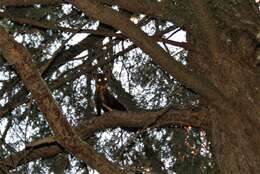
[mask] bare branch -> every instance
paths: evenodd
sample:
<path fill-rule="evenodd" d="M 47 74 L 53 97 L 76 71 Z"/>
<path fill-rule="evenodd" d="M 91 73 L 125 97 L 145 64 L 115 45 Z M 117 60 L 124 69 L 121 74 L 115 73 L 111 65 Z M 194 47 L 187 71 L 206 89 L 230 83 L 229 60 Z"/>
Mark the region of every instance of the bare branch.
<path fill-rule="evenodd" d="M 161 42 L 175 46 L 177 46 L 183 48 L 187 50 L 188 48 L 187 43 L 185 42 L 179 42 L 167 39 L 163 38 L 159 38 L 157 39 Z"/>

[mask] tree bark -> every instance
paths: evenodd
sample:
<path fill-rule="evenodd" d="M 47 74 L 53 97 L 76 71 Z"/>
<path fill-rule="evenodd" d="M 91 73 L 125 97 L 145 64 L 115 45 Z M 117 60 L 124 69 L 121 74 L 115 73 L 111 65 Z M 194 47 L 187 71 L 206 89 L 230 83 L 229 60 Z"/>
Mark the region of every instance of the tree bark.
<path fill-rule="evenodd" d="M 252 174 L 260 172 L 259 161 L 260 163 L 259 148 L 259 130 L 255 130 L 255 127 L 245 119 L 240 119 L 247 116 L 241 113 L 240 114 L 233 115 L 225 114 L 220 114 L 212 115 L 215 119 L 212 129 L 212 133 L 213 149 L 216 156 L 217 164 L 221 174 L 237 174 L 252 173 Z"/>
<path fill-rule="evenodd" d="M 49 124 L 52 129 L 57 140 L 60 144 L 70 152 L 90 166 L 102 173 L 112 173 L 119 174 L 124 173 L 119 167 L 115 166 L 102 156 L 97 154 L 91 146 L 81 140 L 80 138 L 71 127 L 70 125 L 62 113 L 56 102 L 52 96 L 46 84 L 43 80 L 35 65 L 32 61 L 30 53 L 20 44 L 14 41 L 3 28 L 0 28 L 0 47 L 2 50 L 4 56 L 10 64 L 14 65 L 16 69 L 28 90 L 30 90 L 36 101 L 40 109 L 44 114 Z"/>
<path fill-rule="evenodd" d="M 229 1 L 221 0 L 216 1 L 204 0 L 175 0 L 177 1 L 162 0 L 162 2 L 152 2 L 148 0 L 135 0 L 131 1 L 115 0 L 108 1 L 118 4 L 122 8 L 135 13 L 140 13 L 165 20 L 171 21 L 178 24 L 187 31 L 187 37 L 189 48 L 188 59 L 187 57 L 188 65 L 185 67 L 176 61 L 162 49 L 158 46 L 156 39 L 148 36 L 133 24 L 124 16 L 117 11 L 103 5 L 108 0 L 101 0 L 97 2 L 89 0 L 82 1 L 78 0 L 70 0 L 71 3 L 91 17 L 95 18 L 122 31 L 123 34 L 129 38 L 165 70 L 186 86 L 192 89 L 206 99 L 206 103 L 210 109 L 210 119 L 212 124 L 211 131 L 211 139 L 220 174 L 243 173 L 260 173 L 260 136 L 259 132 L 260 128 L 260 93 L 259 66 L 254 65 L 252 59 L 256 59 L 256 50 L 259 49 L 260 41 L 260 28 L 259 9 L 256 8 L 254 0 Z M 41 0 L 21 1 L 10 1 L 6 0 L 0 3 L 7 5 L 32 5 L 32 2 L 45 3 Z M 62 134 L 61 130 L 56 130 L 56 134 Z M 16 57 L 21 57 L 18 53 L 11 56 Z M 69 135 L 75 135 L 71 131 Z M 30 65 L 25 67 L 30 69 Z M 1 36 L 0 41 L 4 39 Z M 5 46 L 0 43 L 1 47 Z M 50 123 L 52 121 L 49 116 Z"/>
<path fill-rule="evenodd" d="M 218 15 L 222 15 L 219 5 L 203 0 L 192 0 L 191 4 L 195 19 L 198 23 L 196 28 L 190 31 L 190 44 L 200 53 L 193 53 L 189 54 L 190 63 L 194 69 L 200 74 L 205 74 L 221 92 L 224 97 L 232 103 L 232 107 L 226 109 L 226 111 L 216 110 L 216 114 L 212 114 L 212 135 L 213 149 L 216 156 L 219 172 L 224 174 L 239 173 L 260 173 L 260 135 L 259 131 L 260 127 L 260 107 L 259 88 L 256 86 L 260 86 L 259 79 L 259 75 L 253 65 L 246 63 L 254 53 L 256 36 L 260 29 L 253 24 L 248 24 L 246 29 L 240 28 L 233 29 L 235 25 L 247 25 L 240 21 L 253 21 L 259 25 L 259 18 L 256 17 L 257 13 L 253 13 L 253 5 L 246 1 L 236 4 L 229 4 L 225 2 L 222 5 L 230 10 L 229 14 L 235 9 L 240 9 L 238 13 L 244 17 L 243 19 L 238 19 L 232 14 L 226 16 L 225 21 Z M 197 40 L 198 36 L 202 36 L 201 40 Z M 228 39 L 232 42 L 227 43 Z"/>
<path fill-rule="evenodd" d="M 79 0 L 70 0 L 71 3 L 80 9 L 88 15 L 93 17 L 99 20 L 104 23 L 112 26 L 123 32 L 123 34 L 129 38 L 147 54 L 159 65 L 170 74 L 172 75 L 186 86 L 194 90 L 204 97 L 209 100 L 211 104 L 223 110 L 224 110 L 228 107 L 232 107 L 228 101 L 222 96 L 220 92 L 211 82 L 204 78 L 189 70 L 180 63 L 174 59 L 167 53 L 157 44 L 156 40 L 148 36 L 142 31 L 133 24 L 127 17 L 108 7 L 102 6 L 101 4 L 88 0 L 84 2 Z"/>
<path fill-rule="evenodd" d="M 186 5 L 186 13 L 190 19 L 190 23 L 186 22 L 187 26 L 184 26 L 187 31 L 189 44 L 192 48 L 188 56 L 189 66 L 194 71 L 189 71 L 174 61 L 159 48 L 155 41 L 149 38 L 125 17 L 101 4 L 87 0 L 84 3 L 78 0 L 71 0 L 72 4 L 80 9 L 87 14 L 99 20 L 120 30 L 128 37 L 132 40 L 159 65 L 169 73 L 175 77 L 186 86 L 197 92 L 206 99 L 209 106 L 216 113 L 212 115 L 212 140 L 220 172 L 224 174 L 237 173 L 260 173 L 260 152 L 260 140 L 259 136 L 260 124 L 260 114 L 259 70 L 256 70 L 250 63 L 246 63 L 254 53 L 255 47 L 259 41 L 258 35 L 260 30 L 259 19 L 251 1 L 242 1 L 234 4 L 223 1 L 220 3 L 203 0 L 183 1 Z M 118 0 L 114 0 L 126 9 L 131 10 L 136 12 L 130 2 L 125 2 Z M 144 11 L 147 6 L 143 5 L 139 0 L 132 1 L 138 5 L 137 11 Z M 226 19 L 223 15 L 223 8 L 229 9 L 229 15 Z M 239 28 L 240 25 L 245 25 L 246 27 Z M 238 36 L 234 38 L 233 31 Z M 245 18 L 242 21 L 240 17 L 241 15 Z M 227 41 L 231 40 L 231 44 Z"/>
<path fill-rule="evenodd" d="M 49 5 L 55 5 L 59 3 L 61 3 L 64 1 L 60 0 L 1 0 L 0 3 L 1 7 L 2 5 L 7 6 L 31 6 L 36 4 Z"/>
<path fill-rule="evenodd" d="M 104 130 L 108 128 L 124 127 L 137 128 L 143 128 L 148 125 L 161 127 L 171 125 L 169 124 L 190 125 L 196 127 L 201 127 L 206 130 L 210 129 L 211 125 L 208 121 L 207 117 L 209 114 L 207 110 L 191 110 L 193 109 L 181 110 L 171 109 L 167 112 L 163 111 L 165 110 L 154 112 L 112 112 L 108 113 L 101 117 L 97 117 L 89 120 L 82 121 L 78 126 L 74 128 L 75 130 L 82 139 L 86 140 L 96 132 Z M 55 156 L 64 151 L 64 150 L 56 141 L 55 137 L 51 136 L 52 137 L 46 137 L 39 140 L 36 140 L 27 145 L 25 149 L 1 160 L 0 161 L 0 170 L 8 171 L 14 169 L 19 166 L 41 158 L 49 158 Z M 157 120 L 155 125 L 155 120 Z"/>

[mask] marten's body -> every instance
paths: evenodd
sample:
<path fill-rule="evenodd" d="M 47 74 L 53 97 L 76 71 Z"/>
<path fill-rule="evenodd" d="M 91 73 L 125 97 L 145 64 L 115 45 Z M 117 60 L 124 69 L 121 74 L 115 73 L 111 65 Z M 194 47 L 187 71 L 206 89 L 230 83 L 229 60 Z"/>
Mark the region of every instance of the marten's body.
<path fill-rule="evenodd" d="M 106 74 L 97 74 L 96 77 L 96 85 L 95 98 L 95 102 L 97 111 L 97 115 L 100 116 L 101 114 L 101 108 L 104 112 L 108 112 L 113 110 L 126 111 L 127 111 L 126 107 L 123 105 L 111 94 L 110 93 L 107 87 L 107 82 L 108 84 L 107 77 L 104 75 Z"/>

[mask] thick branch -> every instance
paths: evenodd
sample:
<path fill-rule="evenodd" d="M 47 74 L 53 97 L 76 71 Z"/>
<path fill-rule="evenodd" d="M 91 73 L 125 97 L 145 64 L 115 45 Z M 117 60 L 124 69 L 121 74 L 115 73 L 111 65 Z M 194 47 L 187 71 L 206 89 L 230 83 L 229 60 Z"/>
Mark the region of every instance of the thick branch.
<path fill-rule="evenodd" d="M 63 0 L 1 0 L 0 2 L 0 6 L 4 6 L 2 5 L 9 6 L 31 6 L 36 4 L 47 5 L 55 5 L 63 2 Z"/>
<path fill-rule="evenodd" d="M 143 0 L 133 0 L 129 1 L 121 0 L 112 0 L 112 2 L 113 2 L 120 6 L 120 8 L 130 11 L 134 13 L 146 14 L 146 15 L 173 22 L 174 20 L 172 13 L 172 10 L 170 4 L 172 4 L 173 3 L 168 0 L 159 1 Z M 109 0 L 99 0 L 104 3 L 108 1 Z"/>
<path fill-rule="evenodd" d="M 90 35 L 84 39 L 76 45 L 71 46 L 68 50 L 64 50 L 58 54 L 52 62 L 52 63 L 49 67 L 43 71 L 42 77 L 47 77 L 51 74 L 61 66 L 65 64 L 65 63 L 73 58 L 79 54 L 83 51 L 87 49 L 93 49 L 95 45 L 96 42 L 100 42 L 100 41 L 105 38 L 100 36 L 94 35 Z M 8 103 L 7 103 L 2 107 L 0 109 L 0 118 L 4 117 L 7 113 L 13 110 L 14 108 L 27 101 L 27 96 L 29 92 L 23 87 L 22 88 L 22 89 L 10 99 Z M 69 78 L 60 78 L 56 80 L 56 82 L 50 83 L 55 85 L 51 85 L 51 88 L 54 89 L 59 87 L 67 81 L 66 79 L 71 80 L 75 80 L 83 72 L 80 72 L 80 74 L 76 71 L 75 71 L 73 77 Z M 102 30 L 103 31 L 109 30 L 102 24 L 99 27 L 98 31 Z M 91 64 L 91 61 L 86 63 Z M 91 69 L 91 67 L 90 66 L 86 67 Z M 76 69 L 76 70 L 80 70 L 78 69 L 80 68 Z M 39 65 L 42 66 L 44 65 Z"/>
<path fill-rule="evenodd" d="M 125 54 L 135 48 L 136 48 L 135 45 L 130 46 L 124 50 L 112 56 L 108 59 L 100 61 L 99 64 L 92 66 L 91 63 L 93 61 L 87 61 L 71 70 L 67 72 L 62 75 L 57 79 L 50 81 L 49 86 L 51 90 L 59 89 L 62 86 L 67 82 L 69 82 L 73 81 L 82 75 L 83 71 L 85 73 L 89 73 L 96 69 L 98 66 L 102 66 L 109 63 L 120 56 L 124 55 Z M 22 88 L 19 92 L 12 97 L 12 99 L 1 108 L 0 109 L 0 119 L 6 116 L 7 113 L 11 111 L 18 106 L 22 104 L 27 102 L 28 100 L 27 96 L 29 92 L 24 88 Z"/>
<path fill-rule="evenodd" d="M 33 26 L 37 28 L 44 29 L 48 29 L 59 30 L 65 32 L 69 32 L 73 33 L 77 32 L 82 33 L 90 33 L 95 35 L 108 36 L 120 38 L 124 37 L 123 36 L 114 32 L 110 31 L 106 31 L 90 29 L 83 29 L 63 27 L 58 26 L 56 22 L 50 21 L 40 22 L 35 20 L 24 18 L 14 17 L 14 16 L 7 13 L 1 12 L 0 13 L 0 17 L 9 19 L 20 24 L 27 24 Z"/>
<path fill-rule="evenodd" d="M 112 31 L 107 31 L 88 29 L 82 29 L 74 28 L 62 27 L 58 26 L 56 22 L 46 21 L 48 22 L 41 22 L 30 19 L 24 18 L 15 17 L 7 13 L 1 12 L 0 13 L 0 17 L 9 19 L 20 24 L 27 24 L 37 28 L 44 29 L 50 29 L 57 30 L 65 32 L 69 32 L 74 33 L 72 32 L 86 33 L 90 33 L 95 35 L 115 37 L 118 39 L 127 39 L 121 34 L 119 34 Z M 183 42 L 178 42 L 155 36 L 153 37 L 160 42 L 161 42 L 184 48 L 184 49 L 188 49 L 187 43 Z M 160 33 L 165 34 L 164 30 Z"/>
<path fill-rule="evenodd" d="M 208 9 L 207 8 L 206 3 L 202 0 L 192 0 L 191 2 L 193 9 L 195 15 L 199 23 L 200 28 L 206 36 L 207 40 L 206 40 L 208 44 L 207 44 L 213 58 L 218 59 L 220 58 L 219 52 L 220 54 L 221 52 L 219 48 L 220 43 L 218 41 L 218 37 L 217 26 L 215 26 L 212 18 L 210 18 L 210 14 Z"/>
<path fill-rule="evenodd" d="M 122 31 L 122 33 L 134 41 L 134 43 L 138 46 L 147 54 L 153 59 L 153 61 L 159 65 L 165 70 L 175 77 L 186 86 L 192 89 L 198 93 L 202 96 L 209 100 L 210 103 L 221 110 L 226 111 L 230 106 L 223 97 L 218 89 L 208 80 L 192 72 L 186 68 L 181 64 L 175 60 L 158 45 L 154 39 L 148 36 L 142 31 L 133 24 L 127 17 L 112 9 L 108 7 L 102 5 L 90 0 L 83 1 L 77 0 L 71 0 L 70 2 L 77 7 L 87 14 L 97 19 Z"/>
<path fill-rule="evenodd" d="M 124 173 L 119 168 L 115 166 L 102 156 L 97 154 L 92 147 L 85 143 L 79 138 L 66 119 L 62 113 L 59 107 L 54 99 L 51 94 L 46 84 L 43 80 L 35 65 L 32 61 L 31 55 L 29 53 L 24 47 L 13 40 L 3 28 L 0 28 L 0 47 L 2 50 L 4 56 L 10 64 L 13 64 L 20 76 L 28 90 L 30 90 L 36 101 L 40 109 L 44 114 L 48 122 L 50 127 L 51 127 L 58 142 L 70 152 L 74 154 L 74 155 L 102 173 Z"/>
<path fill-rule="evenodd" d="M 81 138 L 85 140 L 92 136 L 95 132 L 109 128 L 123 127 L 140 128 L 146 127 L 148 125 L 152 125 L 157 127 L 161 127 L 173 124 L 190 125 L 196 127 L 200 127 L 206 129 L 210 129 L 210 123 L 207 118 L 208 114 L 209 114 L 207 110 L 199 110 L 197 111 L 189 109 L 185 110 L 176 110 L 172 109 L 167 112 L 163 111 L 153 112 L 140 112 L 142 113 L 130 112 L 126 113 L 120 112 L 111 112 L 101 117 L 97 117 L 90 120 L 86 120 L 80 123 L 75 129 L 78 133 Z M 58 145 L 53 137 L 47 137 L 40 140 L 30 143 L 27 147 L 28 150 L 24 150 L 8 157 L 0 161 L 0 169 L 5 168 L 9 170 L 14 169 L 20 165 L 25 164 L 31 161 L 41 158 L 46 158 L 51 157 L 57 155 L 63 151 Z M 156 123 L 154 122 L 156 119 Z"/>

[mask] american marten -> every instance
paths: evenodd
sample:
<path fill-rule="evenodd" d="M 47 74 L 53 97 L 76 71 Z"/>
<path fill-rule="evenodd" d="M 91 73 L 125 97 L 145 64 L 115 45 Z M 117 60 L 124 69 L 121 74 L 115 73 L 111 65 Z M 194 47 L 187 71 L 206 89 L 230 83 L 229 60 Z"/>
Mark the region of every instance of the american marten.
<path fill-rule="evenodd" d="M 95 77 L 96 84 L 95 99 L 95 103 L 97 111 L 97 115 L 100 116 L 101 116 L 101 109 L 105 112 L 109 112 L 113 110 L 123 111 L 127 111 L 126 107 L 122 104 L 109 92 L 108 87 L 108 76 L 105 74 L 96 74 Z"/>

